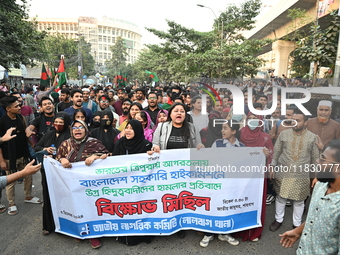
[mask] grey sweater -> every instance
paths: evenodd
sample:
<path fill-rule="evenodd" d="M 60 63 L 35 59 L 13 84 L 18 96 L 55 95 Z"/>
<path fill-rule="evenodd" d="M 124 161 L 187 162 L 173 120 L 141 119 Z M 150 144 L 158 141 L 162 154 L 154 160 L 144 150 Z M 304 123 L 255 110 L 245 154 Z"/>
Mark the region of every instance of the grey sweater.
<path fill-rule="evenodd" d="M 171 133 L 172 128 L 172 124 L 171 121 L 167 121 L 169 122 L 160 123 L 156 129 L 153 135 L 153 145 L 157 145 L 159 146 L 161 150 L 165 150 L 167 148 L 167 144 Z M 196 148 L 199 143 L 201 143 L 201 141 L 200 134 L 196 131 L 195 126 L 191 123 L 187 123 L 189 124 L 190 134 L 190 139 L 188 148 Z"/>

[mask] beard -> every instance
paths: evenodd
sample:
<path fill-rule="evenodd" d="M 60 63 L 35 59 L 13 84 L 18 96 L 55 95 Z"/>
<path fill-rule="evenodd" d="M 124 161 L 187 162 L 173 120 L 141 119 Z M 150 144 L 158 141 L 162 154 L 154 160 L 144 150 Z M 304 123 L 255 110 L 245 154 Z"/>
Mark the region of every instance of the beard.
<path fill-rule="evenodd" d="M 318 117 L 318 121 L 323 124 L 327 123 L 329 119 L 328 117 Z"/>
<path fill-rule="evenodd" d="M 324 183 L 334 183 L 335 181 L 335 176 L 333 172 L 329 172 L 329 170 L 325 169 L 323 170 L 325 171 L 318 172 L 316 176 L 317 180 Z"/>
<path fill-rule="evenodd" d="M 129 111 L 129 109 L 123 109 L 122 112 L 124 116 L 128 115 Z"/>

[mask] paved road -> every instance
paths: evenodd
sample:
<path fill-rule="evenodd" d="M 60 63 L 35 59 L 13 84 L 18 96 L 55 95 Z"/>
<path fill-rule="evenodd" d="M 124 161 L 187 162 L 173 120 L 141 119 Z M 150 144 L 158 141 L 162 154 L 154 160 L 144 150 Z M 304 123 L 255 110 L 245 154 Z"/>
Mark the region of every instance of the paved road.
<path fill-rule="evenodd" d="M 170 254 L 174 255 L 181 254 L 185 255 L 194 254 L 244 254 L 277 255 L 294 254 L 298 244 L 295 244 L 293 248 L 287 249 L 280 246 L 278 234 L 290 229 L 292 225 L 292 207 L 286 209 L 286 218 L 282 226 L 279 231 L 274 233 L 268 230 L 270 224 L 274 219 L 274 204 L 267 206 L 267 214 L 264 232 L 261 239 L 257 242 L 242 242 L 237 246 L 233 246 L 227 243 L 219 241 L 216 237 L 207 248 L 200 247 L 199 243 L 203 236 L 194 231 L 187 231 L 187 236 L 183 239 L 179 239 L 177 235 L 156 237 L 151 244 L 147 244 L 143 243 L 137 246 L 127 246 L 119 243 L 113 238 L 102 238 L 102 247 L 96 250 L 92 249 L 89 241 L 85 240 L 80 243 L 76 243 L 73 238 L 61 234 L 55 233 L 45 236 L 42 235 L 42 209 L 41 205 L 24 203 L 23 188 L 23 184 L 16 184 L 16 199 L 19 212 L 16 216 L 10 216 L 6 213 L 0 215 L 0 255 L 33 255 L 42 254 L 46 255 L 61 254 L 73 255 L 96 254 L 112 254 L 129 255 L 134 254 L 138 255 L 149 254 L 166 255 Z M 40 172 L 34 176 L 34 181 L 33 196 L 42 197 L 42 193 L 40 181 Z M 3 190 L 3 197 L 2 202 L 7 205 L 5 192 Z"/>

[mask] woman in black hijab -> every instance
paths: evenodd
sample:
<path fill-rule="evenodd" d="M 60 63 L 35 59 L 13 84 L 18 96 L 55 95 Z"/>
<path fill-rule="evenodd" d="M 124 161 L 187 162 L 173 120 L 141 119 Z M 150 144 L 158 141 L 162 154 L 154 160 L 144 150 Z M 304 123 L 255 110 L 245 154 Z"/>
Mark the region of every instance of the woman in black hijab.
<path fill-rule="evenodd" d="M 125 136 L 118 140 L 115 146 L 113 153 L 113 155 L 126 155 L 131 154 L 144 153 L 148 151 L 151 151 L 152 145 L 152 143 L 145 139 L 144 135 L 144 131 L 141 123 L 134 119 L 130 119 L 132 120 L 129 120 L 124 130 L 125 130 Z"/>
<path fill-rule="evenodd" d="M 113 155 L 123 155 L 143 153 L 150 151 L 152 147 L 152 143 L 145 139 L 144 135 L 144 131 L 141 123 L 134 119 L 132 119 L 127 122 L 125 129 L 125 136 L 119 139 L 115 145 Z M 143 242 L 147 243 L 151 243 L 153 236 L 120 236 L 117 240 L 122 243 L 133 246 Z"/>
<path fill-rule="evenodd" d="M 70 138 L 70 128 L 69 130 L 70 122 L 70 116 L 65 112 L 59 112 L 55 115 L 54 124 L 53 123 L 54 129 L 48 131 L 40 140 L 36 145 L 35 149 L 38 161 L 43 163 L 43 159 L 44 155 L 52 155 L 52 157 L 55 157 L 56 151 L 62 142 Z M 55 227 L 49 195 L 48 188 L 45 171 L 42 165 L 41 172 L 42 181 L 43 197 L 43 234 L 46 235 L 50 233 L 55 231 Z"/>
<path fill-rule="evenodd" d="M 112 127 L 113 119 L 114 119 L 113 114 L 111 110 L 108 109 L 102 112 L 102 116 L 100 122 L 100 127 L 92 130 L 91 132 L 91 136 L 101 141 L 109 152 L 113 154 L 114 147 L 114 143 L 117 136 L 120 132 L 120 131 Z"/>
<path fill-rule="evenodd" d="M 102 116 L 102 113 L 104 112 L 100 111 L 96 111 L 93 115 L 92 121 L 90 126 L 89 127 L 89 131 L 92 132 L 92 130 L 93 130 L 100 127 L 100 120 Z"/>

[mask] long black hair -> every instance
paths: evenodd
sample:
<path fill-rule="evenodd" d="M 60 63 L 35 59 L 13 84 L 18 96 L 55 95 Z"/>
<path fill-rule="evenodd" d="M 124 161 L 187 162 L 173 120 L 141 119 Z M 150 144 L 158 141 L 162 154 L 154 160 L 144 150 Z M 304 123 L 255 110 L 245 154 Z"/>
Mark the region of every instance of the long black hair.
<path fill-rule="evenodd" d="M 190 133 L 190 129 L 189 124 L 187 120 L 187 113 L 185 107 L 186 106 L 182 103 L 177 102 L 173 104 L 169 110 L 168 115 L 167 121 L 172 122 L 171 115 L 172 112 L 176 106 L 180 106 L 183 107 L 184 113 L 185 111 L 185 116 L 182 127 L 184 132 L 183 133 L 186 139 L 186 145 L 188 148 L 188 144 L 191 138 Z"/>
<path fill-rule="evenodd" d="M 128 115 L 128 120 L 131 120 L 132 118 L 130 112 L 130 111 L 132 107 L 132 106 L 136 105 L 140 110 L 141 112 L 143 109 L 142 105 L 138 102 L 133 102 L 130 107 Z"/>

